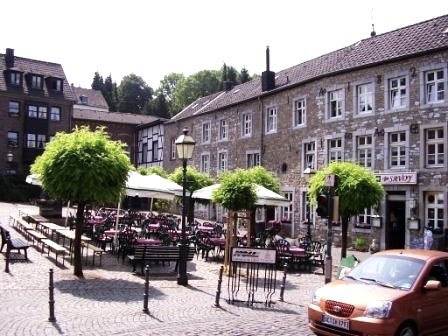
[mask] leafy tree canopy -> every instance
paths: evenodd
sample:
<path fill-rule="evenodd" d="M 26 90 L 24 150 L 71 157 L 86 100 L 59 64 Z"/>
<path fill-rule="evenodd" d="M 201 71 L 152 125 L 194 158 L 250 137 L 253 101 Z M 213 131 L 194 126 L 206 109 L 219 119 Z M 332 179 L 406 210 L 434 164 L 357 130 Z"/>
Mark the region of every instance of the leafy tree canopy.
<path fill-rule="evenodd" d="M 207 174 L 197 171 L 194 166 L 187 166 L 186 175 L 186 188 L 190 193 L 190 194 L 197 190 L 210 185 L 213 184 L 213 181 Z M 180 185 L 182 185 L 183 181 L 183 167 L 177 167 L 169 176 L 170 179 Z"/>
<path fill-rule="evenodd" d="M 141 167 L 136 170 L 142 175 L 147 175 L 156 174 L 162 177 L 167 178 L 169 177 L 168 174 L 162 167 L 158 166 L 154 166 L 147 168 L 143 168 Z"/>
<path fill-rule="evenodd" d="M 126 113 L 143 114 L 145 107 L 152 99 L 153 93 L 153 89 L 146 84 L 142 78 L 134 74 L 129 75 L 124 77 L 118 87 L 118 111 Z"/>
<path fill-rule="evenodd" d="M 110 140 L 108 135 L 103 128 L 99 128 L 93 133 L 84 125 L 70 133 L 60 132 L 46 145 L 45 150 L 41 156 L 37 157 L 31 168 L 31 172 L 39 175 L 43 188 L 54 198 L 65 200 L 100 203 L 116 202 L 125 186 L 128 172 L 131 168 L 131 163 L 124 149 L 125 145 L 120 142 Z"/>
<path fill-rule="evenodd" d="M 213 191 L 213 202 L 219 203 L 225 208 L 235 211 L 253 209 L 258 199 L 254 185 L 253 177 L 248 170 L 236 169 L 237 170 L 226 172 L 220 176 L 220 187 Z"/>
<path fill-rule="evenodd" d="M 333 194 L 339 196 L 339 214 L 342 220 L 342 233 L 341 258 L 346 257 L 347 243 L 348 225 L 350 217 L 357 215 L 363 212 L 365 208 L 369 208 L 378 205 L 384 195 L 384 188 L 376 179 L 375 175 L 369 170 L 355 163 L 347 162 L 333 162 L 323 169 L 319 171 L 310 179 L 309 184 L 308 193 L 312 204 L 317 204 L 317 195 L 329 192 L 329 187 L 326 186 L 326 176 L 333 173 L 337 182 L 334 188 Z"/>

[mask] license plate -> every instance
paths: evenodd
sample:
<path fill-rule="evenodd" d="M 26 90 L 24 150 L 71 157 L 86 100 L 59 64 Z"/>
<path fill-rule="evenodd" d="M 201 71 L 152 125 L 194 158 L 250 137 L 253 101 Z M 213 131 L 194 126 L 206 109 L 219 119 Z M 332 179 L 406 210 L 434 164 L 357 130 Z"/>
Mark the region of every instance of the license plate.
<path fill-rule="evenodd" d="M 349 320 L 342 319 L 333 317 L 328 315 L 323 315 L 322 318 L 322 323 L 329 325 L 347 330 L 351 329 L 350 328 Z"/>

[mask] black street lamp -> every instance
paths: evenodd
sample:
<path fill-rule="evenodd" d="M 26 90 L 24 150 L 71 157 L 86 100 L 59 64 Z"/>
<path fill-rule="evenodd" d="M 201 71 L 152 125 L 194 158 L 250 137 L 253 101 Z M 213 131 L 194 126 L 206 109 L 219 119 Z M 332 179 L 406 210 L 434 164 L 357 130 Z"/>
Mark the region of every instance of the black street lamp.
<path fill-rule="evenodd" d="M 186 204 L 186 180 L 187 160 L 192 158 L 195 145 L 195 141 L 192 137 L 188 135 L 188 130 L 184 128 L 183 134 L 178 137 L 175 142 L 178 154 L 178 158 L 182 160 L 183 167 L 182 186 L 182 209 L 181 232 L 181 240 L 179 262 L 179 270 L 177 279 L 177 283 L 184 286 L 188 285 L 187 268 L 187 259 L 188 251 L 189 247 L 187 243 L 186 230 L 186 217 L 187 213 Z"/>
<path fill-rule="evenodd" d="M 306 217 L 307 223 L 306 221 L 307 227 L 307 231 L 306 240 L 308 244 L 312 241 L 311 226 L 312 225 L 311 218 L 311 207 L 309 197 L 307 193 L 306 200 Z M 314 172 L 309 165 L 303 172 L 304 176 L 305 174 L 307 185 L 307 189 L 309 185 L 309 180 L 314 173 Z"/>

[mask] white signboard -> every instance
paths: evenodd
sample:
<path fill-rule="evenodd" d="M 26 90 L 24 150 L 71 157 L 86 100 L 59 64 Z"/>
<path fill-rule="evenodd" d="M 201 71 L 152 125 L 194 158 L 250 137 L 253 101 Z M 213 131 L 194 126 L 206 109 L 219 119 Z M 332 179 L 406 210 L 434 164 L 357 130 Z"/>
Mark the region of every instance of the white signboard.
<path fill-rule="evenodd" d="M 401 173 L 382 173 L 376 174 L 378 180 L 381 184 L 386 185 L 400 185 L 417 184 L 417 173 L 415 172 L 405 172 Z"/>
<path fill-rule="evenodd" d="M 275 264 L 276 260 L 276 250 L 269 249 L 251 248 L 246 248 L 234 247 L 232 250 L 231 261 L 234 262 L 258 263 L 263 264 Z"/>
<path fill-rule="evenodd" d="M 333 174 L 328 174 L 327 176 L 326 174 L 325 182 L 325 186 L 330 187 L 334 187 L 335 183 L 335 175 Z"/>

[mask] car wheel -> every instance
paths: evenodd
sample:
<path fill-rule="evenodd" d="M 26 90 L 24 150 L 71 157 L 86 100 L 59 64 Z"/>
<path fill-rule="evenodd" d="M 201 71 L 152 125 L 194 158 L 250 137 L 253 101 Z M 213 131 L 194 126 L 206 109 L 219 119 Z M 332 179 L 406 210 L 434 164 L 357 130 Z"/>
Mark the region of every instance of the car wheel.
<path fill-rule="evenodd" d="M 417 336 L 417 333 L 414 327 L 410 324 L 404 324 L 404 325 L 400 327 L 396 334 L 396 336 Z"/>

